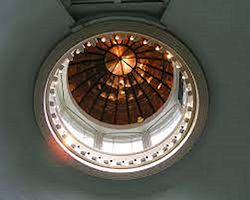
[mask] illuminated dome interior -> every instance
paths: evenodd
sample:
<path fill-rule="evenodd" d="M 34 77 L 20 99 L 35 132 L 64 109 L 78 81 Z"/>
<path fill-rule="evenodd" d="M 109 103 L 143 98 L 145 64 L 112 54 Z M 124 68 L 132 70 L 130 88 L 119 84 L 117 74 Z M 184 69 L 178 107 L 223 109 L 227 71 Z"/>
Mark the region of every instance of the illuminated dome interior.
<path fill-rule="evenodd" d="M 74 99 L 81 108 L 84 111 L 97 120 L 110 124 L 123 125 L 136 123 L 140 123 L 151 116 L 159 110 L 168 99 L 173 83 L 173 64 L 170 60 L 171 56 L 166 52 L 161 51 L 161 47 L 153 43 L 142 37 L 135 37 L 130 35 L 115 34 L 111 35 L 105 35 L 100 38 L 96 39 L 94 45 L 90 42 L 85 45 L 84 52 L 75 50 L 73 60 L 69 63 L 68 72 L 68 80 L 70 91 Z"/>
<path fill-rule="evenodd" d="M 65 42 L 69 45 L 48 74 L 44 96 L 44 109 L 47 123 L 53 136 L 65 151 L 72 157 L 81 163 L 83 168 L 87 166 L 104 174 L 116 174 L 119 178 L 134 172 L 148 170 L 167 159 L 190 135 L 193 123 L 196 123 L 197 104 L 196 85 L 188 65 L 176 51 L 168 45 L 169 41 L 175 40 L 171 35 L 165 35 L 172 40 L 161 41 L 157 34 L 153 37 L 143 33 L 122 31 L 111 31 L 101 33 L 78 36 L 77 41 Z"/>

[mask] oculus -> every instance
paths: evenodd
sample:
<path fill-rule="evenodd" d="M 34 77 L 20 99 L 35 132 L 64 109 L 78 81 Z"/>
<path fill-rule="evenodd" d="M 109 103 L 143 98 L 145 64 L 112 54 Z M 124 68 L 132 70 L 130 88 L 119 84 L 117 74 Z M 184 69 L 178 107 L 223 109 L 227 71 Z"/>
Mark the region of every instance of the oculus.
<path fill-rule="evenodd" d="M 159 27 L 140 22 L 124 20 L 114 20 L 90 25 L 71 35 L 63 41 L 53 50 L 44 63 L 38 77 L 35 92 L 35 112 L 37 120 L 42 132 L 46 139 L 53 138 L 63 151 L 72 157 L 70 164 L 92 175 L 112 179 L 132 179 L 154 174 L 169 166 L 181 158 L 191 147 L 202 131 L 206 118 L 208 103 L 208 97 L 205 79 L 198 62 L 192 54 L 180 41 L 164 30 Z"/>

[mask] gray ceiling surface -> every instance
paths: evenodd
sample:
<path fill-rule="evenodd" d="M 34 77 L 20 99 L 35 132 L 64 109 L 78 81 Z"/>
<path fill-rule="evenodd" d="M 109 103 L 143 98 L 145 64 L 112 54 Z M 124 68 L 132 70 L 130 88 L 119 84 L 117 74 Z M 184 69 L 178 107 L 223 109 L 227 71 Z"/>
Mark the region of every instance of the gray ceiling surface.
<path fill-rule="evenodd" d="M 210 95 L 210 102 L 209 115 L 206 128 L 202 136 L 191 152 L 182 160 L 170 168 L 157 175 L 142 179 L 130 181 L 116 181 L 104 180 L 88 176 L 69 166 L 65 166 L 55 159 L 48 149 L 35 122 L 33 111 L 33 94 L 34 82 L 42 62 L 54 46 L 69 33 L 72 20 L 56 0 L 31 1 L 25 0 L 0 0 L 0 15 L 1 19 L 0 36 L 0 163 L 0 200 L 77 200 L 82 199 L 90 200 L 119 199 L 168 200 L 196 199 L 209 200 L 248 200 L 250 195 L 250 150 L 249 146 L 250 138 L 250 100 L 250 58 L 249 54 L 250 34 L 250 0 L 209 0 L 205 1 L 197 0 L 178 0 L 172 1 L 162 20 L 169 30 L 180 38 L 191 48 L 202 64 L 208 83 Z"/>

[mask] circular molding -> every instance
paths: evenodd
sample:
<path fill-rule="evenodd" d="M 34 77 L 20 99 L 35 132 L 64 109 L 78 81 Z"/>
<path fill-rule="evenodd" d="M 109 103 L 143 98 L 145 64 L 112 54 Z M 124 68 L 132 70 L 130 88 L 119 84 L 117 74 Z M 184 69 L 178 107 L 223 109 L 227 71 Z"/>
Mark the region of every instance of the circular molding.
<path fill-rule="evenodd" d="M 36 119 L 42 133 L 47 140 L 52 136 L 64 151 L 72 157 L 71 164 L 89 174 L 103 178 L 114 179 L 131 179 L 138 178 L 154 174 L 162 170 L 171 165 L 184 156 L 191 148 L 194 143 L 202 132 L 206 119 L 208 107 L 208 93 L 205 78 L 198 62 L 189 49 L 172 35 L 161 28 L 145 23 L 127 20 L 113 20 L 89 25 L 78 31 L 72 34 L 57 45 L 52 51 L 44 62 L 37 79 L 34 96 L 34 108 Z M 178 122 L 178 127 L 165 139 L 158 143 L 140 151 L 124 154 L 115 155 L 114 153 L 106 153 L 97 148 L 91 148 L 83 144 L 70 141 L 64 133 L 60 133 L 63 124 L 55 113 L 50 111 L 55 107 L 56 102 L 50 101 L 56 91 L 54 87 L 58 80 L 58 74 L 62 72 L 66 65 L 65 60 L 71 61 L 74 55 L 72 53 L 77 49 L 81 49 L 83 43 L 87 45 L 87 42 L 94 43 L 93 38 L 100 37 L 105 34 L 116 33 L 122 32 L 137 36 L 143 36 L 150 39 L 153 38 L 154 41 L 173 56 L 172 61 L 175 63 L 176 71 L 180 72 L 181 78 L 185 84 L 187 98 L 191 97 L 192 106 L 187 106 L 190 104 L 185 104 L 185 114 L 190 113 L 189 117 L 182 117 L 182 121 Z M 55 123 L 55 118 L 59 119 L 58 123 Z M 146 121 L 141 124 L 147 126 Z M 118 160 L 109 160 L 110 157 Z M 95 126 L 101 126 L 97 122 Z M 98 153 L 104 157 L 98 156 Z M 84 113 L 80 116 L 84 117 Z"/>

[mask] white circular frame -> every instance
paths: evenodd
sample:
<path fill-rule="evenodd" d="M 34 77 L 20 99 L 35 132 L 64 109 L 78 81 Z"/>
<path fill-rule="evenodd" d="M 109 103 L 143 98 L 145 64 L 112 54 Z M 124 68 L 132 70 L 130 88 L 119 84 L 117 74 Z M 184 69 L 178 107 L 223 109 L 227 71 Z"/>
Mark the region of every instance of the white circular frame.
<path fill-rule="evenodd" d="M 36 83 L 34 99 L 34 108 L 37 121 L 40 128 L 46 139 L 53 137 L 63 150 L 73 158 L 71 162 L 72 165 L 92 175 L 104 178 L 113 179 L 130 179 L 144 177 L 158 172 L 171 165 L 187 153 L 203 130 L 207 114 L 208 104 L 208 95 L 206 83 L 204 76 L 198 62 L 189 50 L 180 41 L 164 30 L 146 23 L 124 20 L 116 20 L 112 21 L 107 21 L 90 25 L 79 31 L 71 35 L 57 45 L 57 46 L 50 54 L 43 64 Z M 188 86 L 187 95 L 190 100 L 191 104 L 186 104 L 185 108 L 185 114 L 173 132 L 156 145 L 146 148 L 141 151 L 133 152 L 129 154 L 116 154 L 108 152 L 102 152 L 96 148 L 92 148 L 84 144 L 76 138 L 66 134 L 69 133 L 64 129 L 64 125 L 57 113 L 54 98 L 56 90 L 54 89 L 68 62 L 74 58 L 72 52 L 79 51 L 84 51 L 84 45 L 94 45 L 96 36 L 101 37 L 106 34 L 114 33 L 125 32 L 132 35 L 136 38 L 136 35 L 156 39 L 161 47 L 161 51 L 167 51 L 173 56 L 172 60 L 176 65 L 175 71 L 181 71 L 183 80 Z M 147 124 L 146 120 L 142 125 Z"/>

